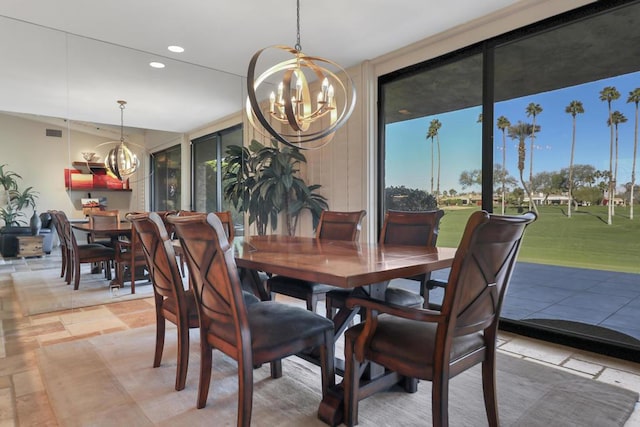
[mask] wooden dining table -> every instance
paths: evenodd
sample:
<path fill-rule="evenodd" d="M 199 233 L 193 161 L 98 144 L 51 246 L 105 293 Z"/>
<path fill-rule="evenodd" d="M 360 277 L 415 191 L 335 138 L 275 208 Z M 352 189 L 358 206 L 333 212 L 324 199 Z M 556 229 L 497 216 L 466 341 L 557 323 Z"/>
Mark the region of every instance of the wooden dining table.
<path fill-rule="evenodd" d="M 260 236 L 236 237 L 233 242 L 237 266 L 246 271 L 255 290 L 264 301 L 269 299 L 257 273 L 259 271 L 328 284 L 344 288 L 353 288 L 354 295 L 362 295 L 383 300 L 388 283 L 393 279 L 410 277 L 450 267 L 456 252 L 455 248 L 370 244 L 325 240 L 311 238 L 270 235 Z M 327 424 L 336 425 L 341 422 L 343 415 L 343 388 L 338 384 L 321 403 L 318 415 Z M 371 365 L 369 369 L 367 394 L 388 388 L 404 379 L 393 373 L 385 372 L 382 366 Z M 334 319 L 336 340 L 358 312 L 348 309 L 341 309 Z M 314 355 L 302 354 L 302 358 L 316 362 Z M 340 361 L 336 361 L 337 372 L 340 372 Z"/>

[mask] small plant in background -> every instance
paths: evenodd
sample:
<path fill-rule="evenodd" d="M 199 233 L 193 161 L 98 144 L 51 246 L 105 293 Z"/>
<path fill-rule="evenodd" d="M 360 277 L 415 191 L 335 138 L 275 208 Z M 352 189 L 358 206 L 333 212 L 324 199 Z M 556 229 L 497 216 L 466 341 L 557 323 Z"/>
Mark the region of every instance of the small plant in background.
<path fill-rule="evenodd" d="M 37 192 L 33 190 L 33 187 L 28 187 L 21 191 L 18 184 L 22 177 L 15 172 L 6 170 L 7 164 L 0 165 L 0 166 L 0 184 L 2 192 L 0 195 L 0 217 L 3 221 L 5 226 L 15 226 L 26 225 L 27 221 L 21 221 L 26 218 L 24 209 L 29 208 L 36 209 Z"/>

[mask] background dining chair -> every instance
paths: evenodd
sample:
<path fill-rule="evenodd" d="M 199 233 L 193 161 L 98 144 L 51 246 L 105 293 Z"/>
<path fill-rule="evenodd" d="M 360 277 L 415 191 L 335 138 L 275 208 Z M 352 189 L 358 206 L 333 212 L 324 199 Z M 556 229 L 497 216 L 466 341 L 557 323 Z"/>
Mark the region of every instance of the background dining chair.
<path fill-rule="evenodd" d="M 420 211 L 410 212 L 390 210 L 386 213 L 379 240 L 380 245 L 401 245 L 435 247 L 439 229 L 439 223 L 444 214 L 443 210 Z M 410 291 L 391 285 L 386 289 L 385 302 L 411 307 L 421 306 L 428 307 L 430 273 L 407 278 L 419 282 L 419 295 Z M 336 289 L 327 293 L 326 298 L 327 316 L 333 319 L 337 310 L 345 307 L 346 300 L 352 291 L 345 289 Z"/>
<path fill-rule="evenodd" d="M 480 210 L 470 216 L 453 262 L 440 311 L 393 306 L 371 299 L 350 297 L 347 302 L 348 307 L 358 306 L 366 310 L 366 321 L 348 329 L 345 335 L 345 351 L 346 365 L 344 381 L 345 399 L 345 422 L 349 427 L 358 423 L 358 401 L 367 395 L 365 391 L 361 397 L 360 376 L 364 361 L 375 362 L 402 376 L 432 381 L 432 426 L 448 426 L 448 399 L 449 379 L 482 362 L 482 378 L 485 407 L 490 427 L 499 425 L 496 391 L 495 368 L 497 329 L 502 304 L 526 227 L 537 218 L 532 212 L 519 216 L 496 216 Z"/>
<path fill-rule="evenodd" d="M 91 228 L 103 226 L 110 227 L 116 226 L 121 222 L 119 210 L 103 210 L 101 211 L 92 211 L 88 213 L 89 225 Z M 91 232 L 87 235 L 88 243 L 99 243 L 111 247 L 115 247 L 116 238 L 112 238 L 110 234 L 108 234 L 97 232 Z"/>
<path fill-rule="evenodd" d="M 222 224 L 217 216 L 210 214 L 206 217 L 170 217 L 183 248 L 192 276 L 200 318 L 201 365 L 197 407 L 204 407 L 207 400 L 211 376 L 213 349 L 217 349 L 237 361 L 239 389 L 238 398 L 238 426 L 249 426 L 251 422 L 253 387 L 253 367 L 267 362 L 271 362 L 271 374 L 274 379 L 281 376 L 281 359 L 310 348 L 319 348 L 321 358 L 322 398 L 335 383 L 333 321 L 301 308 L 269 301 L 247 305 L 234 258 L 233 248 L 228 241 Z"/>
<path fill-rule="evenodd" d="M 132 222 L 135 228 L 149 272 L 150 278 L 153 286 L 156 318 L 156 341 L 153 367 L 159 367 L 161 363 L 165 336 L 165 319 L 177 325 L 178 343 L 175 389 L 179 391 L 185 388 L 188 367 L 189 349 L 189 329 L 199 327 L 198 313 L 195 297 L 192 290 L 185 290 L 178 267 L 173 247 L 162 218 L 156 212 L 146 213 L 129 214 L 125 217 Z"/>
<path fill-rule="evenodd" d="M 105 274 L 107 279 L 111 279 L 111 270 L 109 266 L 115 259 L 115 253 L 114 249 L 98 243 L 84 244 L 78 244 L 75 235 L 72 230 L 70 223 L 65 213 L 61 211 L 56 211 L 55 216 L 61 225 L 62 237 L 65 240 L 64 244 L 67 248 L 67 258 L 66 275 L 65 280 L 69 283 L 73 278 L 74 286 L 74 290 L 78 290 L 80 281 L 80 267 L 82 263 L 103 263 L 105 266 Z"/>
<path fill-rule="evenodd" d="M 324 301 L 326 297 L 327 292 L 340 288 L 326 284 L 298 279 L 280 275 L 276 275 L 269 278 L 266 282 L 267 293 L 271 295 L 271 300 L 275 299 L 275 293 L 283 294 L 295 298 L 305 300 L 306 304 L 308 310 L 315 312 L 318 301 Z M 349 212 L 325 211 L 321 214 L 315 237 L 318 240 L 337 240 L 354 242 L 358 240 L 362 224 L 362 220 L 366 214 L 365 210 Z"/>
<path fill-rule="evenodd" d="M 143 268 L 148 269 L 148 264 L 144 252 L 142 244 L 135 229 L 136 225 L 132 222 L 131 238 L 127 240 L 123 239 L 118 239 L 115 243 L 115 269 L 117 281 L 121 286 L 124 286 L 126 269 L 128 269 L 131 288 L 131 293 L 135 295 L 135 288 L 136 276 L 144 274 Z M 126 216 L 137 214 L 132 212 Z"/>

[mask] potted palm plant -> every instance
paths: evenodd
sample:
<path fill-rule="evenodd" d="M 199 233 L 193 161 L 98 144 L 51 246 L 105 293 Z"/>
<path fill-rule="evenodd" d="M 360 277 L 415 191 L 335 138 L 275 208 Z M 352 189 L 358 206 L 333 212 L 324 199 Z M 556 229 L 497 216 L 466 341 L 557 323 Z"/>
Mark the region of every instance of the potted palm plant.
<path fill-rule="evenodd" d="M 3 257 L 15 256 L 17 249 L 17 244 L 16 235 L 32 234 L 31 228 L 27 226 L 26 215 L 24 210 L 29 208 L 33 209 L 35 215 L 36 200 L 38 196 L 36 191 L 32 187 L 28 187 L 22 190 L 19 187 L 19 181 L 23 178 L 15 172 L 6 169 L 7 164 L 0 165 L 0 218 L 5 225 L 0 229 L 0 252 Z"/>
<path fill-rule="evenodd" d="M 249 224 L 256 224 L 258 234 L 265 235 L 269 224 L 272 230 L 277 229 L 280 213 L 284 213 L 285 227 L 288 235 L 294 236 L 300 215 L 304 210 L 309 210 L 312 214 L 314 230 L 318 223 L 321 212 L 329 207 L 326 198 L 317 192 L 321 185 L 307 185 L 299 175 L 301 163 L 306 163 L 306 158 L 297 148 L 279 145 L 274 139 L 269 147 L 253 139 L 248 147 L 232 145 L 227 148 L 225 162 L 223 166 L 223 189 L 225 198 L 239 210 L 249 213 Z"/>

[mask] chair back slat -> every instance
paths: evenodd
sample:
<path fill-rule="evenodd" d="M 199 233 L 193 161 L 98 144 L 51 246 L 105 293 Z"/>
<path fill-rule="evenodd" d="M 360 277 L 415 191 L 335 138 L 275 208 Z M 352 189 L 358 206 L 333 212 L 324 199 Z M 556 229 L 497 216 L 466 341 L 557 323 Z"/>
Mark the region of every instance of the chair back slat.
<path fill-rule="evenodd" d="M 120 220 L 120 215 L 119 210 L 106 210 L 102 211 L 93 211 L 89 213 L 89 223 L 90 227 L 110 226 L 119 224 Z"/>
<path fill-rule="evenodd" d="M 432 247 L 436 245 L 439 229 L 439 223 L 444 214 L 444 210 L 432 210 L 430 211 L 407 212 L 403 211 L 389 211 L 385 214 L 385 218 L 380 237 L 380 244 L 395 244 Z"/>
<path fill-rule="evenodd" d="M 357 241 L 362 227 L 362 221 L 367 212 L 363 210 L 351 212 L 344 212 L 330 211 L 324 210 L 321 214 L 318 226 L 316 232 L 316 239 L 327 240 Z"/>

